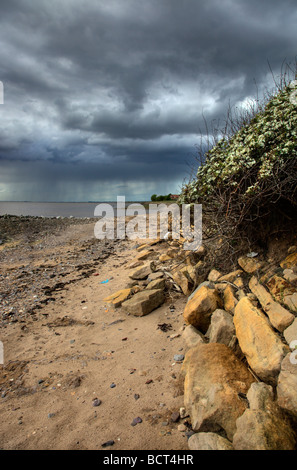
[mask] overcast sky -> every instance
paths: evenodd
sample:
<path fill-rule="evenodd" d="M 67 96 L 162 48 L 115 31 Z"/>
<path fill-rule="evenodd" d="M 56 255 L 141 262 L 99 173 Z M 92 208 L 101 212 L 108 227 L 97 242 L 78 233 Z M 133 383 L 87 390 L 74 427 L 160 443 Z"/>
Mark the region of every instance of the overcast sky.
<path fill-rule="evenodd" d="M 297 39 L 297 0 L 39 0 L 0 0 L 0 79 L 4 85 L 4 104 L 0 105 L 0 200 L 66 201 L 115 200 L 117 195 L 125 195 L 127 200 L 147 200 L 153 194 L 178 193 L 194 162 L 195 146 L 200 143 L 199 132 L 204 130 L 204 117 L 209 122 L 225 114 L 229 102 L 236 106 L 255 96 L 258 91 L 272 85 L 272 77 L 268 65 L 279 75 L 283 61 L 295 62 Z"/>

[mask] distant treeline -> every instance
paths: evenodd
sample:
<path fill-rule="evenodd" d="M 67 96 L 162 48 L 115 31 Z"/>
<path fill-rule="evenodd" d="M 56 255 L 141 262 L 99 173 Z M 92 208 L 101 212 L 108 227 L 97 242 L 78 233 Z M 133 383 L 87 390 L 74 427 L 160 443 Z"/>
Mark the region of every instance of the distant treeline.
<path fill-rule="evenodd" d="M 151 197 L 151 201 L 155 202 L 156 201 L 169 201 L 173 198 L 171 198 L 172 194 L 171 193 L 167 195 L 159 195 L 153 194 Z"/>

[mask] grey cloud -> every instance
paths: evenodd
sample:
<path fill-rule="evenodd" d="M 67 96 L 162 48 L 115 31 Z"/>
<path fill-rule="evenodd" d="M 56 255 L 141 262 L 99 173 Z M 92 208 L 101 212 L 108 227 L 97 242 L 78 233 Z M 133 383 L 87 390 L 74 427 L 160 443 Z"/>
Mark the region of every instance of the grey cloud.
<path fill-rule="evenodd" d="M 121 180 L 126 187 L 138 180 L 148 181 L 184 178 L 188 161 L 195 149 L 200 130 L 204 128 L 204 115 L 209 122 L 223 117 L 229 102 L 236 103 L 256 94 L 255 80 L 261 92 L 268 80 L 272 83 L 267 60 L 277 76 L 283 60 L 293 61 L 296 53 L 296 28 L 297 12 L 295 0 L 274 1 L 214 0 L 149 0 L 96 0 L 32 1 L 11 0 L 1 4 L 0 30 L 0 77 L 5 87 L 5 105 L 0 106 L 0 184 L 16 185 L 17 174 L 21 182 L 26 167 L 29 175 L 45 182 L 63 177 L 69 183 L 80 175 L 82 179 L 114 182 Z M 34 172 L 46 164 L 47 171 Z M 59 165 L 69 172 L 56 172 Z M 14 171 L 7 172 L 9 165 Z"/>

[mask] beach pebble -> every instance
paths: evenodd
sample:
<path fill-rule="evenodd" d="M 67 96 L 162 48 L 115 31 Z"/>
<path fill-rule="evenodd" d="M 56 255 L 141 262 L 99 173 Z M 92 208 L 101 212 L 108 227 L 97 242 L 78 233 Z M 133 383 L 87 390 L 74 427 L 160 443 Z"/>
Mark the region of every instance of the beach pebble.
<path fill-rule="evenodd" d="M 112 440 L 110 440 L 106 442 L 101 445 L 101 447 L 105 447 L 104 448 L 109 446 L 113 446 L 114 445 L 114 441 Z"/>
<path fill-rule="evenodd" d="M 114 384 L 113 382 L 110 386 L 110 388 L 115 388 L 116 386 L 115 382 Z"/>
<path fill-rule="evenodd" d="M 96 407 L 100 406 L 101 402 L 101 400 L 97 398 L 95 398 L 94 400 L 93 398 L 92 406 Z"/>
<path fill-rule="evenodd" d="M 135 418 L 134 418 L 131 424 L 131 426 L 135 426 L 140 423 L 142 423 L 142 419 L 139 417 Z"/>
<path fill-rule="evenodd" d="M 180 418 L 180 414 L 178 410 L 177 412 L 173 412 L 171 416 L 171 421 L 173 422 L 177 422 Z"/>
<path fill-rule="evenodd" d="M 174 358 L 174 361 L 178 362 L 182 362 L 184 359 L 184 355 L 180 354 L 175 354 L 173 360 Z"/>

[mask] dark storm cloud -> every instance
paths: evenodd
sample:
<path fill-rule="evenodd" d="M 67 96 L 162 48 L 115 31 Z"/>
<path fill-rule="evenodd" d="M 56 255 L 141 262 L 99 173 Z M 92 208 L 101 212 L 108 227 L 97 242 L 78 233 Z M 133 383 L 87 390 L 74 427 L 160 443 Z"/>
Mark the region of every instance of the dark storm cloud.
<path fill-rule="evenodd" d="M 277 75 L 284 60 L 293 61 L 296 55 L 297 13 L 296 0 L 271 1 L 210 0 L 117 0 L 57 1 L 33 0 L 29 2 L 11 0 L 1 3 L 0 30 L 0 79 L 4 82 L 5 104 L 0 107 L 0 197 L 7 199 L 26 173 L 36 187 L 35 198 L 43 198 L 43 188 L 56 180 L 71 185 L 80 174 L 80 184 L 91 181 L 95 183 L 121 184 L 134 194 L 133 182 L 166 181 L 170 176 L 175 192 L 177 181 L 182 181 L 188 170 L 187 164 L 199 139 L 199 131 L 204 129 L 204 117 L 209 122 L 224 115 L 230 100 L 235 105 L 256 94 L 255 80 L 260 92 L 273 82 L 267 62 Z"/>

